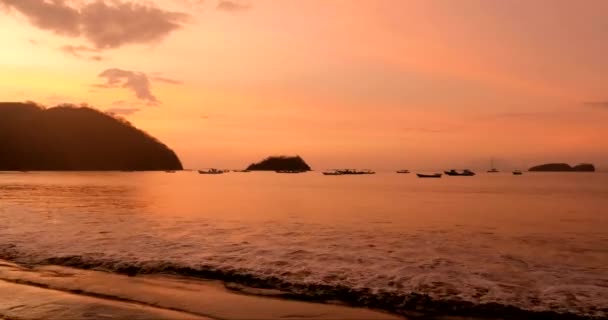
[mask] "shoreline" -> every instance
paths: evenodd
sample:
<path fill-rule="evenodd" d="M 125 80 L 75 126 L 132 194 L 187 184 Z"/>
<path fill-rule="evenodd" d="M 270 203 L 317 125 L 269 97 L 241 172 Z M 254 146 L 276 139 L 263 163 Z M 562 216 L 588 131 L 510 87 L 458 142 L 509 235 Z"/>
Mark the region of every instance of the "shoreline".
<path fill-rule="evenodd" d="M 275 290 L 243 289 L 229 289 L 228 284 L 215 280 L 196 280 L 179 277 L 159 275 L 149 275 L 132 277 L 99 271 L 86 270 L 50 265 L 29 268 L 0 259 L 0 319 L 22 320 L 37 319 L 65 319 L 69 318 L 88 319 L 118 318 L 141 319 L 270 319 L 342 319 L 363 320 L 368 319 L 389 320 L 406 319 L 400 316 L 364 308 L 358 308 L 342 305 L 307 302 L 281 298 L 281 292 Z"/>
<path fill-rule="evenodd" d="M 455 320 L 468 320 L 491 319 L 495 320 L 518 319 L 575 320 L 584 319 L 603 319 L 603 317 L 580 315 L 550 311 L 534 311 L 521 309 L 508 305 L 489 303 L 476 305 L 465 301 L 435 301 L 421 294 L 412 293 L 406 306 L 395 308 L 393 304 L 397 298 L 390 295 L 375 296 L 371 301 L 352 301 L 316 293 L 300 294 L 264 286 L 249 285 L 220 279 L 203 278 L 165 273 L 112 272 L 104 269 L 91 269 L 51 263 L 31 266 L 0 259 L 0 320 L 56 319 L 47 311 L 39 309 L 34 317 L 18 313 L 23 308 L 36 311 L 39 306 L 49 301 L 61 310 L 61 314 L 67 313 L 72 316 L 56 318 L 99 319 L 109 314 L 112 318 L 147 319 L 194 319 L 215 320 L 234 319 L 303 320 L 307 319 L 382 320 L 416 319 Z M 22 292 L 20 298 L 7 305 L 3 300 L 4 292 Z"/>

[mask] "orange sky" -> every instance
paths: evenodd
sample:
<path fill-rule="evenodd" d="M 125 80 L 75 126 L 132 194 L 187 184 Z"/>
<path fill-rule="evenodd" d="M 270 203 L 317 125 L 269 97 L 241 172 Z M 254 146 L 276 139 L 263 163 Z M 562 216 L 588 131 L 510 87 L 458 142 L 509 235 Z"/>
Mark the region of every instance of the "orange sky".
<path fill-rule="evenodd" d="M 0 101 L 33 100 L 50 105 L 65 102 L 87 102 L 101 109 L 117 111 L 176 150 L 186 167 L 239 167 L 270 154 L 300 154 L 316 169 L 340 167 L 398 168 L 485 167 L 492 156 L 505 167 L 523 167 L 546 161 L 593 162 L 606 169 L 608 149 L 603 137 L 608 136 L 608 58 L 608 0 L 535 0 L 463 0 L 459 1 L 429 0 L 257 0 L 243 1 L 213 0 L 100 1 L 0 0 L 0 37 L 4 43 L 0 55 Z"/>

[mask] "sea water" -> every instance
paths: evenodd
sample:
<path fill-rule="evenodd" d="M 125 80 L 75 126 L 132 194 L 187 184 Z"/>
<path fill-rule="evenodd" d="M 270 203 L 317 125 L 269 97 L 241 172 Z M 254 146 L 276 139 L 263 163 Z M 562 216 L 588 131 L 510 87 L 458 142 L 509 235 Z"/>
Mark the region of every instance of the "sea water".
<path fill-rule="evenodd" d="M 251 286 L 274 287 L 304 297 L 337 300 L 395 311 L 416 307 L 423 311 L 434 306 L 458 306 L 454 310 L 477 312 L 476 306 L 490 306 L 500 315 L 501 310 L 518 310 L 601 317 L 608 316 L 608 173 L 525 173 L 521 177 L 504 173 L 434 179 L 419 179 L 415 176 L 390 173 L 356 176 L 324 176 L 318 172 L 298 174 L 253 173 L 229 173 L 221 175 L 200 175 L 193 172 L 166 173 L 162 172 L 67 173 L 31 172 L 27 173 L 0 173 L 0 258 L 27 265 L 54 264 L 132 274 L 171 273 L 194 277 L 219 279 Z"/>

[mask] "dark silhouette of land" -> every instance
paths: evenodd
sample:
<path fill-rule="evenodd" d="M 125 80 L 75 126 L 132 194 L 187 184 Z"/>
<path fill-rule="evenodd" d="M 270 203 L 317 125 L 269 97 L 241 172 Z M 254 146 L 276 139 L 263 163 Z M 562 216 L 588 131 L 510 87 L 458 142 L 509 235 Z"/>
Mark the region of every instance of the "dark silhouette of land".
<path fill-rule="evenodd" d="M 529 171 L 534 171 L 555 172 L 594 172 L 595 168 L 593 164 L 579 164 L 573 167 L 568 164 L 564 163 L 551 163 L 535 166 L 529 169 Z"/>
<path fill-rule="evenodd" d="M 254 163 L 248 166 L 247 170 L 256 171 L 286 171 L 301 172 L 310 171 L 311 167 L 299 156 L 270 156 L 258 163 Z"/>
<path fill-rule="evenodd" d="M 0 103 L 0 170 L 14 171 L 57 170 L 118 170 L 133 171 L 156 170 L 182 170 L 182 164 L 174 152 L 167 146 L 148 134 L 134 127 L 127 121 L 85 106 L 62 105 L 48 109 L 34 103 Z"/>

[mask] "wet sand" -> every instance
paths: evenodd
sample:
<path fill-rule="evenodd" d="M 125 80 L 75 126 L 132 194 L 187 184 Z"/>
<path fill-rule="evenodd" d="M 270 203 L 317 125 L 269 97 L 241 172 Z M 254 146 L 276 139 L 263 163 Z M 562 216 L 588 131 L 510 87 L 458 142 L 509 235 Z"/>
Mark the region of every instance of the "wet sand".
<path fill-rule="evenodd" d="M 175 319 L 350 319 L 355 320 L 372 319 L 387 320 L 404 318 L 367 309 L 330 304 L 311 303 L 282 299 L 281 292 L 272 290 L 258 290 L 232 286 L 216 281 L 203 281 L 167 276 L 143 276 L 131 277 L 98 271 L 93 271 L 54 266 L 45 266 L 29 268 L 0 260 L 0 319 L 28 320 L 33 319 Z M 238 293 L 227 288 L 239 289 Z"/>

